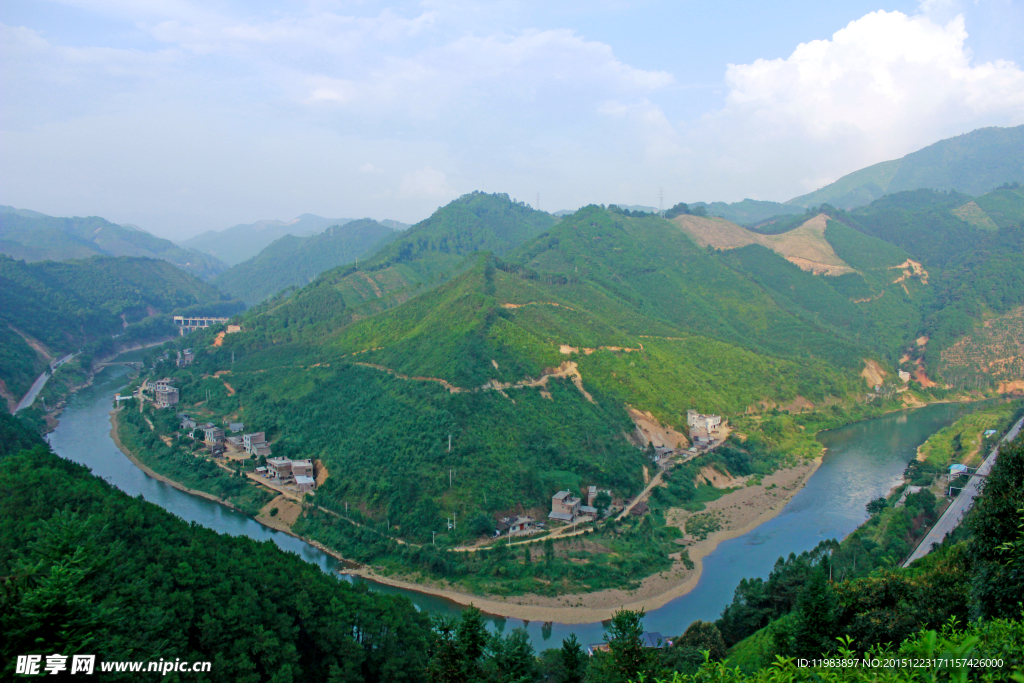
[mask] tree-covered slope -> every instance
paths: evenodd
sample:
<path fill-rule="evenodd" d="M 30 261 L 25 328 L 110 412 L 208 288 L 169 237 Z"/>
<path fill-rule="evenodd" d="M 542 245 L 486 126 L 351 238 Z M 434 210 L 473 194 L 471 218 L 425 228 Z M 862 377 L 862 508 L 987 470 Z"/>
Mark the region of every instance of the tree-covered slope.
<path fill-rule="evenodd" d="M 1024 303 L 1024 248 L 1021 243 L 1022 222 L 1014 218 L 1024 214 L 1024 194 L 1011 184 L 975 199 L 959 193 L 918 190 L 887 195 L 867 206 L 845 212 L 825 207 L 834 220 L 829 221 L 835 239 L 848 239 L 858 233 L 860 242 L 872 237 L 876 243 L 886 242 L 895 247 L 886 258 L 895 262 L 903 252 L 911 259 L 902 270 L 906 276 L 895 278 L 910 296 L 921 290 L 917 312 L 893 310 L 907 330 L 917 327 L 911 336 L 928 341 L 924 349 L 912 345 L 906 351 L 914 362 L 919 356 L 927 372 L 954 384 L 976 388 L 994 381 L 1014 380 L 1001 370 L 989 372 L 964 371 L 961 363 L 946 364 L 947 373 L 943 375 L 942 353 L 986 320 L 1007 314 Z M 900 296 L 887 295 L 871 305 L 887 307 Z M 993 350 L 992 360 L 1001 359 L 1015 365 L 1006 353 Z M 992 355 L 976 345 L 971 354 L 980 357 Z M 988 207 L 999 222 L 989 217 L 983 206 Z M 902 269 L 889 267 L 892 274 L 898 275 Z M 982 212 L 986 222 L 977 217 Z"/>
<path fill-rule="evenodd" d="M 864 205 L 887 194 L 919 189 L 951 190 L 972 195 L 983 194 L 1004 183 L 1024 180 L 1024 125 L 1011 128 L 982 128 L 960 136 L 943 140 L 898 159 L 879 163 L 847 175 L 819 190 L 790 200 L 785 203 L 805 207 L 828 203 L 841 208 L 851 208 Z"/>
<path fill-rule="evenodd" d="M 473 192 L 441 207 L 429 218 L 402 232 L 380 250 L 359 264 L 343 266 L 324 272 L 305 288 L 286 300 L 267 302 L 260 310 L 265 313 L 260 330 L 274 341 L 316 338 L 358 318 L 384 311 L 448 280 L 472 265 L 467 256 L 478 251 L 488 251 L 501 254 L 540 234 L 558 220 L 551 215 L 511 201 L 507 195 Z"/>
<path fill-rule="evenodd" d="M 192 249 L 182 248 L 167 240 L 159 238 L 133 226 L 117 225 L 98 217 L 56 218 L 35 212 L 0 206 L 0 252 L 17 259 L 29 261 L 79 259 L 94 256 L 131 256 L 165 260 L 203 279 L 209 279 L 224 270 L 226 266 L 214 257 Z"/>
<path fill-rule="evenodd" d="M 194 372 L 210 373 L 234 356 L 230 383 L 236 395 L 220 394 L 212 406 L 269 432 L 277 453 L 319 458 L 331 473 L 317 500 L 335 509 L 349 501 L 374 519 L 386 518 L 406 537 L 420 542 L 451 511 L 466 519 L 513 509 L 543 509 L 554 490 L 592 484 L 608 487 L 621 497 L 637 492 L 642 482 L 643 455 L 624 437 L 635 430 L 626 407 L 649 411 L 682 431 L 688 407 L 735 414 L 767 402 L 781 406 L 801 396 L 817 403 L 860 394 L 864 358 L 879 355 L 874 341 L 864 344 L 840 324 L 826 324 L 807 312 L 816 304 L 822 316 L 838 297 L 800 302 L 798 313 L 787 309 L 727 253 L 710 253 L 672 223 L 656 217 L 630 217 L 614 210 L 588 206 L 502 258 L 474 252 L 487 241 L 439 239 L 436 232 L 403 241 L 419 251 L 412 263 L 444 256 L 459 272 L 399 304 L 371 315 L 344 316 L 346 289 L 324 277 L 285 300 L 271 302 L 246 313 L 243 333 L 228 336 L 205 356 Z M 373 261 L 388 264 L 404 250 L 397 240 Z M 447 253 L 434 247 L 461 243 Z M 190 386 L 182 376 L 183 398 Z"/>
<path fill-rule="evenodd" d="M 128 325 L 158 314 L 200 306 L 212 307 L 211 314 L 228 304 L 215 288 L 162 260 L 125 257 L 95 257 L 85 260 L 27 263 L 0 255 L 0 289 L 5 297 L 0 312 L 0 377 L 11 394 L 20 398 L 46 365 L 48 357 L 55 359 L 66 353 L 75 351 L 88 342 L 120 333 Z M 175 333 L 169 317 L 164 317 L 163 326 L 150 331 L 157 336 Z M 234 313 L 240 307 L 234 304 L 230 309 Z"/>
<path fill-rule="evenodd" d="M 138 680 L 138 674 L 100 674 L 101 662 L 120 661 L 212 662 L 209 674 L 187 674 L 194 681 L 423 681 L 429 641 L 429 620 L 405 598 L 377 593 L 346 583 L 270 543 L 223 535 L 184 521 L 153 504 L 126 495 L 79 465 L 60 459 L 9 415 L 0 416 L 0 511 L 5 521 L 0 533 L 0 634 L 0 662 L 5 680 L 13 680 L 18 655 L 95 654 L 95 673 L 108 680 Z"/>
<path fill-rule="evenodd" d="M 360 219 L 329 227 L 324 232 L 305 237 L 289 235 L 279 238 L 250 259 L 234 266 L 218 276 L 213 282 L 220 290 L 252 306 L 281 291 L 293 287 L 306 285 L 322 272 L 349 263 L 376 251 L 395 236 L 395 231 L 371 219 Z"/>

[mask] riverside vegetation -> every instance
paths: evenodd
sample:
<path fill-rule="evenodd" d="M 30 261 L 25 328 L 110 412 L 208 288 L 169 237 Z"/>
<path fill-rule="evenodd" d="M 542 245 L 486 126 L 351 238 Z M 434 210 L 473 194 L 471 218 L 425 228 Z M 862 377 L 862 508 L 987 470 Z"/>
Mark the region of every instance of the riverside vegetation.
<path fill-rule="evenodd" d="M 316 458 L 330 471 L 293 529 L 384 571 L 483 593 L 552 595 L 624 587 L 665 568 L 681 530 L 665 523 L 669 510 L 697 510 L 726 490 L 698 483 L 703 466 L 748 482 L 820 454 L 816 431 L 930 399 L 991 394 L 1012 362 L 963 364 L 945 351 L 986 322 L 1009 320 L 1024 303 L 1023 194 L 1012 182 L 995 190 L 913 190 L 880 197 L 870 205 L 842 210 L 823 204 L 746 229 L 708 215 L 707 206 L 677 206 L 673 218 L 592 205 L 558 220 L 503 195 L 467 194 L 401 234 L 367 260 L 330 269 L 298 291 L 282 292 L 236 318 L 241 333 L 201 332 L 149 354 L 146 372 L 173 378 L 185 406 L 201 419 L 241 421 L 267 434 L 277 455 Z M 651 653 L 636 649 L 642 614 L 622 612 L 614 620 L 612 652 L 583 662 L 577 642 L 538 662 L 521 632 L 493 639 L 474 626 L 473 609 L 457 623 L 439 621 L 387 646 L 370 643 L 352 671 L 322 648 L 308 657 L 296 634 L 315 620 L 295 601 L 295 615 L 272 618 L 276 634 L 255 650 L 234 650 L 231 672 L 267 681 L 280 660 L 253 663 L 284 641 L 292 677 L 382 680 L 389 658 L 372 654 L 396 646 L 412 676 L 446 680 L 529 680 L 547 669 L 565 680 L 620 680 L 677 674 L 739 681 L 746 675 L 699 662 L 703 651 L 752 669 L 760 680 L 802 676 L 791 663 L 765 669 L 766 657 L 850 651 L 990 653 L 1019 642 L 1019 570 L 1020 446 L 1006 450 L 968 529 L 905 572 L 888 567 L 938 512 L 930 492 L 874 503 L 872 521 L 849 538 L 779 562 L 769 579 L 747 581 L 717 624 L 696 624 L 678 640 L 688 645 Z M 638 495 L 652 466 L 629 410 L 685 435 L 688 408 L 727 415 L 735 433 L 721 449 L 670 470 L 651 495 L 648 516 L 600 525 L 588 534 L 519 547 L 498 543 L 472 554 L 458 547 L 489 535 L 496 515 L 545 513 L 553 491 L 597 485 L 624 502 Z M 175 419 L 149 410 L 121 413 L 120 434 L 151 465 L 253 512 L 266 496 L 240 483 L 252 461 L 224 469 L 191 454 L 187 435 L 174 439 Z M 46 452 L 10 455 L 12 499 L 41 520 L 76 487 L 18 486 Z M 28 615 L 45 595 L 31 593 L 57 555 L 46 549 L 24 559 L 42 573 L 7 573 L 13 604 Z M 174 368 L 165 354 L 187 343 L 199 352 L 191 368 Z M 103 310 L 97 342 L 118 324 Z M 186 595 L 190 577 L 185 569 L 170 596 Z M 220 633 L 203 610 L 174 615 L 185 625 L 194 613 Z M 1007 669 L 973 678 L 1006 676 L 1020 661 L 1006 654 Z M 694 531 L 711 533 L 714 517 L 696 520 Z M 215 643 L 200 627 L 186 642 Z M 95 510 L 81 494 L 68 510 Z M 414 629 L 400 600 L 390 606 Z M 906 386 L 894 377 L 898 368 L 913 376 Z M 39 530 L 15 525 L 25 539 Z M 237 584 L 230 593 L 254 596 Z"/>
<path fill-rule="evenodd" d="M 640 680 L 687 682 L 922 680 L 1003 681 L 1024 673 L 1024 626 L 1022 622 L 1024 547 L 1024 442 L 1004 446 L 984 492 L 959 535 L 904 571 L 877 560 L 872 568 L 851 571 L 840 543 L 823 544 L 813 552 L 780 560 L 767 582 L 747 581 L 737 589 L 737 599 L 716 623 L 696 622 L 660 650 L 642 646 L 643 612 L 619 611 L 609 625 L 608 650 L 589 657 L 573 636 L 559 648 L 535 654 L 524 629 L 488 634 L 479 610 L 466 608 L 457 620 L 430 617 L 415 610 L 406 598 L 379 594 L 334 579 L 295 556 L 281 553 L 272 544 L 226 536 L 186 523 L 158 507 L 123 494 L 83 468 L 54 456 L 41 440 L 11 416 L 0 416 L 0 509 L 8 522 L 0 533 L 0 629 L 6 636 L 0 645 L 8 675 L 17 654 L 96 653 L 101 660 L 177 658 L 213 662 L 213 674 L 196 680 L 282 681 L 374 681 L 623 683 Z M 924 669 L 885 664 L 873 669 L 799 667 L 793 657 L 820 658 L 921 658 L 940 661 Z M 989 666 L 955 670 L 947 660 L 958 657 L 997 661 Z M 901 508 L 927 514 L 928 497 Z"/>
<path fill-rule="evenodd" d="M 801 219 L 825 215 L 820 240 L 852 271 L 838 276 L 815 275 L 758 243 L 724 251 L 700 246 L 689 232 L 719 225 L 687 207 L 673 223 L 655 215 L 591 206 L 558 221 L 500 195 L 474 193 L 454 202 L 399 236 L 359 268 L 349 265 L 322 274 L 305 289 L 261 303 L 238 320 L 244 330 L 209 346 L 214 330 L 187 341 L 203 349 L 190 369 L 154 364 L 153 373 L 174 378 L 185 406 L 201 418 L 238 420 L 269 435 L 276 455 L 319 459 L 331 474 L 292 529 L 380 572 L 449 583 L 464 591 L 498 595 L 554 595 L 636 586 L 639 579 L 669 568 L 682 530 L 665 522 L 671 508 L 696 510 L 728 490 L 697 483 L 701 466 L 752 480 L 819 455 L 814 433 L 899 407 L 907 396 L 926 401 L 950 394 L 914 380 L 903 394 L 889 367 L 933 367 L 916 339 L 925 331 L 941 346 L 943 308 L 936 292 L 977 291 L 978 280 L 932 255 L 907 252 L 913 245 L 882 229 L 889 206 L 910 206 L 901 219 L 910 233 L 929 224 L 935 204 L 955 206 L 943 193 L 886 197 L 858 214 L 822 207 Z M 627 501 L 643 488 L 644 454 L 625 438 L 636 430 L 626 407 L 650 412 L 655 419 L 684 433 L 686 408 L 727 414 L 738 434 L 723 449 L 671 470 L 650 498 L 650 517 L 597 526 L 586 537 L 534 544 L 530 554 L 498 544 L 477 553 L 455 549 L 491 533 L 494 516 L 523 512 L 545 517 L 551 494 L 596 485 Z M 949 213 L 950 244 L 965 258 L 998 265 L 1009 279 L 1024 263 L 1012 246 L 1015 226 L 981 231 Z M 1004 310 L 1024 294 L 1015 284 L 977 310 Z M 865 360 L 875 363 L 881 377 L 864 384 Z M 922 258 L 920 271 L 907 264 Z M 207 491 L 221 490 L 212 478 Z"/>

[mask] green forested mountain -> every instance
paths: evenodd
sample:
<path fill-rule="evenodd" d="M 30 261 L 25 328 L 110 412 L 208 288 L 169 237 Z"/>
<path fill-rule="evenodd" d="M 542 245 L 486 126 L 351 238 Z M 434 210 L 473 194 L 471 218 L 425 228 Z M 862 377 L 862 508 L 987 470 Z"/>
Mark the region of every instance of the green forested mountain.
<path fill-rule="evenodd" d="M 536 211 L 522 203 L 513 203 L 507 195 L 475 192 L 464 196 L 439 209 L 430 217 L 398 235 L 384 247 L 356 267 L 352 265 L 342 266 L 323 273 L 311 284 L 287 300 L 269 302 L 259 332 L 270 336 L 275 342 L 296 338 L 314 338 L 351 320 L 387 309 L 448 280 L 473 262 L 465 257 L 479 250 L 502 254 L 544 231 L 558 220 L 549 214 Z"/>
<path fill-rule="evenodd" d="M 879 163 L 849 174 L 823 188 L 790 200 L 786 204 L 807 207 L 827 203 L 842 208 L 850 208 L 865 205 L 887 194 L 919 189 L 948 190 L 974 195 L 981 195 L 1004 183 L 1024 181 L 1024 125 L 1011 128 L 985 128 L 941 141 L 898 159 Z"/>
<path fill-rule="evenodd" d="M 744 453 L 721 466 L 731 472 L 762 473 L 817 449 L 809 435 L 842 416 L 857 420 L 896 389 L 895 368 L 932 370 L 931 348 L 943 346 L 943 330 L 1013 304 L 1024 290 L 1016 276 L 1018 227 L 976 226 L 986 198 L 927 190 L 887 196 L 863 209 L 847 212 L 827 206 L 792 219 L 792 230 L 770 236 L 691 211 L 669 220 L 650 214 L 590 205 L 557 221 L 503 196 L 474 193 L 442 208 L 363 261 L 324 272 L 302 290 L 267 301 L 245 315 L 243 331 L 202 352 L 193 368 L 176 372 L 184 401 L 266 431 L 278 454 L 319 459 L 331 474 L 317 492 L 317 503 L 364 526 L 364 531 L 327 513 L 309 512 L 294 527 L 355 559 L 488 585 L 488 590 L 595 590 L 660 570 L 673 530 L 660 524 L 618 535 L 576 568 L 557 562 L 512 576 L 502 572 L 496 555 L 477 560 L 446 550 L 485 531 L 495 515 L 523 511 L 542 516 L 554 491 L 596 484 L 627 500 L 643 486 L 644 455 L 625 437 L 635 432 L 630 410 L 642 411 L 684 434 L 687 408 L 724 414 L 752 432 Z M 710 495 L 680 476 L 664 495 L 677 507 Z M 776 419 L 765 410 L 835 406 L 813 417 Z M 1014 215 L 1015 188 L 997 190 L 1001 215 Z M 426 547 L 451 514 L 468 521 Z M 206 378 L 229 369 L 231 391 Z M 875 383 L 889 386 L 877 401 L 864 395 Z M 974 224 L 959 216 L 974 201 Z M 922 347 L 916 340 L 930 333 L 935 341 Z"/>
<path fill-rule="evenodd" d="M 213 282 L 220 290 L 253 305 L 289 287 L 306 285 L 322 272 L 354 261 L 377 250 L 396 235 L 394 230 L 371 219 L 360 219 L 329 227 L 324 232 L 305 237 L 288 234 L 276 240 L 252 258 L 234 266 L 218 276 Z"/>
<path fill-rule="evenodd" d="M 470 569 L 466 559 L 443 550 L 486 529 L 495 513 L 546 509 L 554 491 L 598 484 L 627 499 L 643 487 L 644 454 L 624 437 L 635 430 L 628 408 L 649 412 L 682 432 L 688 407 L 734 415 L 803 398 L 816 404 L 862 396 L 865 358 L 891 366 L 904 335 L 899 325 L 880 339 L 872 330 L 921 297 L 915 282 L 905 290 L 879 275 L 906 256 L 901 250 L 838 225 L 837 244 L 864 272 L 842 278 L 812 275 L 760 245 L 722 252 L 704 248 L 680 225 L 655 216 L 636 217 L 613 208 L 587 207 L 557 222 L 503 197 L 475 194 L 447 206 L 356 268 L 337 269 L 287 298 L 270 301 L 245 315 L 242 332 L 203 352 L 193 368 L 176 372 L 184 403 L 208 399 L 202 409 L 236 417 L 269 434 L 277 454 L 319 458 L 331 475 L 316 495 L 319 505 L 357 517 L 374 530 L 378 521 L 412 544 L 428 542 L 450 514 L 469 522 L 437 539 L 438 546 L 402 546 L 312 512 L 294 527 L 357 559 L 417 568 L 457 578 L 484 575 L 503 582 L 499 567 Z M 660 568 L 663 556 L 639 530 L 610 541 L 615 553 L 573 570 L 561 562 L 536 570 L 550 582 L 567 571 L 592 589 L 627 582 Z M 352 295 L 357 279 L 383 285 L 398 283 L 392 305 L 375 309 Z M 772 468 L 783 458 L 771 436 L 759 446 L 758 467 Z M 202 377 L 230 367 L 231 394 Z M 683 477 L 671 494 L 678 503 L 699 494 Z M 503 256 L 476 251 L 488 247 L 505 251 Z M 870 300 L 856 306 L 850 299 L 861 294 Z M 502 220 L 485 231 L 491 215 Z"/>
<path fill-rule="evenodd" d="M 896 193 L 849 212 L 829 210 L 836 222 L 841 222 L 863 235 L 869 235 L 899 248 L 922 265 L 930 284 L 917 314 L 919 318 L 917 336 L 929 339 L 926 348 L 912 350 L 912 356 L 920 354 L 928 371 L 948 381 L 977 381 L 976 373 L 963 374 L 956 368 L 943 369 L 942 352 L 985 320 L 1009 313 L 1024 304 L 1024 226 L 1018 217 L 1024 215 L 1024 194 L 1017 185 L 1007 185 L 977 198 L 954 192 L 919 190 Z"/>
<path fill-rule="evenodd" d="M 90 653 L 97 656 L 95 674 L 108 680 L 138 680 L 139 674 L 100 673 L 100 661 L 212 661 L 210 674 L 187 674 L 193 681 L 424 681 L 429 641 L 429 620 L 405 598 L 380 594 L 341 581 L 295 555 L 280 551 L 273 543 L 223 535 L 183 520 L 155 505 L 129 496 L 89 473 L 89 469 L 58 457 L 8 415 L 0 414 L 0 512 L 6 521 L 0 530 L 0 634 L 0 665 L 5 680 L 14 680 L 17 655 Z"/>
<path fill-rule="evenodd" d="M 199 306 L 210 312 L 240 310 L 240 305 L 226 302 L 215 288 L 162 260 L 125 257 L 98 257 L 82 260 L 28 263 L 0 255 L 0 289 L 3 293 L 3 304 L 0 309 L 0 378 L 7 393 L 20 398 L 50 359 L 80 349 L 84 344 L 124 332 L 131 324 L 150 319 L 145 329 L 131 329 L 151 337 L 167 336 L 176 332 L 168 315 L 158 319 L 150 317 Z"/>
<path fill-rule="evenodd" d="M 98 217 L 57 218 L 34 212 L 0 205 L 0 252 L 17 259 L 29 261 L 81 259 L 93 256 L 132 256 L 165 260 L 203 279 L 209 279 L 224 270 L 226 266 L 214 257 L 192 249 L 182 248 L 167 240 L 159 238 L 133 226 L 117 225 Z"/>

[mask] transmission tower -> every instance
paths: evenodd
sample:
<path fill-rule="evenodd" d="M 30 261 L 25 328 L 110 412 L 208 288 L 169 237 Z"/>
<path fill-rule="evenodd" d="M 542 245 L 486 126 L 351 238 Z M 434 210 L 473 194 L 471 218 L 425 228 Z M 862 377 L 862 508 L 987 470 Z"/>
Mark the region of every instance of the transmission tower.
<path fill-rule="evenodd" d="M 664 213 L 663 204 L 663 188 L 659 188 L 659 213 Z"/>

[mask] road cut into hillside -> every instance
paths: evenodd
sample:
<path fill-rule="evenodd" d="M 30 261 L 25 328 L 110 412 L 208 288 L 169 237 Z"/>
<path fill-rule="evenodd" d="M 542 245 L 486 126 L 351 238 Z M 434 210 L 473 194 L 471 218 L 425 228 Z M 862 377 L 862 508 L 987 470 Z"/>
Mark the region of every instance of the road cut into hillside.
<path fill-rule="evenodd" d="M 706 510 L 698 514 L 716 513 L 721 528 L 703 539 L 685 546 L 694 567 L 688 570 L 681 559 L 676 559 L 671 569 L 643 579 L 640 586 L 634 590 L 614 589 L 555 597 L 527 595 L 500 598 L 466 593 L 443 581 L 419 583 L 397 575 L 381 575 L 368 566 L 345 571 L 378 583 L 441 597 L 463 605 L 472 604 L 490 614 L 533 621 L 578 624 L 609 620 L 620 609 L 653 611 L 690 592 L 696 587 L 703 568 L 703 560 L 723 542 L 744 535 L 778 515 L 788 502 L 806 483 L 822 462 L 820 457 L 792 468 L 781 470 L 763 478 L 760 484 L 749 486 L 743 485 L 719 499 L 706 504 Z M 669 510 L 667 522 L 685 529 L 686 520 L 694 514 L 678 509 Z"/>

